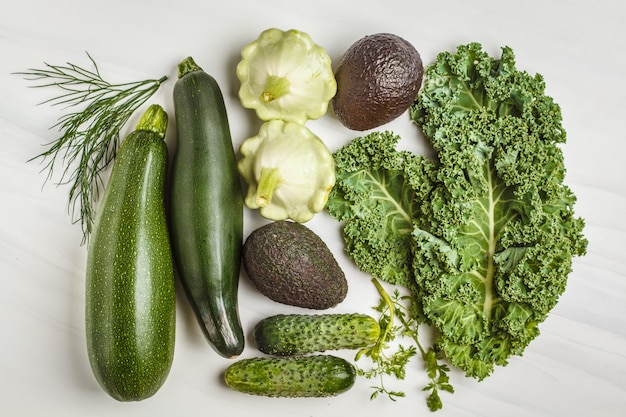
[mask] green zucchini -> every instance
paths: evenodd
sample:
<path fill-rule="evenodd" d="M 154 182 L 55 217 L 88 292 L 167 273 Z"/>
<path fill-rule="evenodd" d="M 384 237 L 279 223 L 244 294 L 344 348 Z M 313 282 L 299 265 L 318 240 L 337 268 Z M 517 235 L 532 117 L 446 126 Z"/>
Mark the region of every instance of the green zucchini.
<path fill-rule="evenodd" d="M 376 343 L 380 335 L 380 328 L 378 322 L 373 318 L 364 314 L 320 314 L 316 315 L 302 314 L 281 314 L 268 317 L 258 322 L 255 327 L 253 333 L 255 344 L 260 351 L 267 354 L 283 356 L 300 355 L 316 352 L 323 352 L 327 350 L 356 349 L 372 345 Z"/>
<path fill-rule="evenodd" d="M 179 63 L 178 72 L 179 78 L 174 87 L 173 98 L 177 132 L 177 144 L 171 174 L 170 230 L 176 269 L 190 303 L 206 339 L 218 354 L 228 358 L 238 356 L 244 349 L 244 336 L 238 313 L 237 297 L 240 270 L 243 230 L 243 196 L 223 96 L 215 79 L 205 72 L 190 57 Z"/>
<path fill-rule="evenodd" d="M 224 374 L 224 379 L 227 386 L 236 391 L 253 395 L 272 397 L 322 397 L 335 396 L 348 390 L 354 385 L 357 373 L 355 367 L 343 358 L 330 355 L 314 355 L 308 356 L 273 358 L 252 358 L 239 360 L 228 367 Z"/>
<path fill-rule="evenodd" d="M 129 134 L 120 145 L 94 224 L 93 232 L 89 242 L 86 277 L 86 335 L 89 360 L 96 379 L 108 394 L 119 401 L 139 401 L 154 395 L 165 381 L 172 365 L 175 337 L 175 277 L 165 212 L 164 193 L 167 170 L 167 148 L 163 139 L 167 126 L 167 114 L 159 105 L 153 105 L 144 113 L 135 131 Z"/>

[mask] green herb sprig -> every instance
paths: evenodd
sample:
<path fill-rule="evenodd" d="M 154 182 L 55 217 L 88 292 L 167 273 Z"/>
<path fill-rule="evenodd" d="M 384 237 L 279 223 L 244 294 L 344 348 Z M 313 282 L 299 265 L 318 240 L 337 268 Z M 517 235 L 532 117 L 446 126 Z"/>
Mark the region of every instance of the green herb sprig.
<path fill-rule="evenodd" d="M 369 370 L 357 366 L 357 373 L 367 379 L 378 378 L 379 382 L 378 386 L 373 386 L 374 391 L 369 399 L 375 399 L 379 394 L 384 394 L 394 401 L 399 397 L 405 397 L 405 392 L 386 389 L 384 382 L 384 376 L 393 376 L 400 381 L 406 377 L 406 368 L 411 359 L 419 352 L 423 359 L 425 368 L 430 381 L 422 390 L 430 392 L 426 400 L 428 408 L 432 411 L 436 411 L 442 408 L 443 404 L 439 395 L 440 391 L 453 393 L 454 389 L 449 382 L 449 367 L 441 363 L 442 355 L 434 346 L 426 350 L 419 341 L 418 332 L 420 322 L 415 314 L 411 314 L 410 306 L 405 305 L 413 299 L 409 296 L 404 296 L 396 289 L 391 296 L 386 292 L 378 280 L 374 278 L 372 280 L 381 297 L 378 305 L 373 308 L 381 314 L 379 321 L 382 331 L 381 336 L 376 344 L 359 350 L 354 360 L 358 362 L 361 357 L 369 357 L 372 361 L 372 366 Z M 414 344 L 407 347 L 399 344 L 391 355 L 386 354 L 390 347 L 390 342 L 402 337 L 411 339 Z"/>
<path fill-rule="evenodd" d="M 41 171 L 48 171 L 46 181 L 51 179 L 59 162 L 63 165 L 60 179 L 57 185 L 70 185 L 68 209 L 71 213 L 72 221 L 81 223 L 83 234 L 83 244 L 88 240 L 94 218 L 94 206 L 103 185 L 101 174 L 114 159 L 120 140 L 120 132 L 135 111 L 147 101 L 168 77 L 117 84 L 106 81 L 102 76 L 94 59 L 87 53 L 88 58 L 93 66 L 92 70 L 70 63 L 63 65 L 53 65 L 45 63 L 45 68 L 15 73 L 30 81 L 42 82 L 31 86 L 38 88 L 55 86 L 63 90 L 60 95 L 44 101 L 39 104 L 63 105 L 67 108 L 82 105 L 80 110 L 62 115 L 51 128 L 57 128 L 61 135 L 55 140 L 48 143 L 45 151 L 29 160 L 42 159 L 45 164 Z"/>

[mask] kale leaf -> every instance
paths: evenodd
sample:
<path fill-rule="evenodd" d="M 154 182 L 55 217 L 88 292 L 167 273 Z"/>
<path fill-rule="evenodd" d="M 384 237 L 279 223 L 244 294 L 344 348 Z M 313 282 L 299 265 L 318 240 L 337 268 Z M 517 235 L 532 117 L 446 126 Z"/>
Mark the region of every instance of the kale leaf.
<path fill-rule="evenodd" d="M 408 286 L 413 274 L 410 261 L 410 243 L 413 230 L 413 219 L 420 216 L 420 205 L 422 200 L 428 196 L 432 163 L 417 155 L 404 151 L 395 151 L 399 137 L 389 132 L 374 132 L 365 137 L 355 138 L 350 145 L 333 154 L 337 168 L 336 183 L 330 194 L 327 205 L 328 212 L 340 221 L 347 220 L 343 229 L 347 253 L 354 259 L 363 259 L 368 261 L 358 263 L 362 270 L 389 283 Z M 417 186 L 413 186 L 406 181 L 406 170 L 411 172 Z"/>

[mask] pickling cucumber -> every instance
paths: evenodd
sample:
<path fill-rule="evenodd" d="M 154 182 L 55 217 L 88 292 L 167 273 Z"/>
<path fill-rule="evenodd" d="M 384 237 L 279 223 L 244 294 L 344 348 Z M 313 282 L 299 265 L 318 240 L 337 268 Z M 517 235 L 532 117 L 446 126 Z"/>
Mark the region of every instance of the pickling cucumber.
<path fill-rule="evenodd" d="M 229 358 L 238 356 L 244 348 L 244 335 L 238 312 L 238 292 L 243 232 L 243 196 L 225 105 L 221 91 L 215 79 L 203 70 L 189 57 L 178 65 L 178 79 L 174 87 L 173 100 L 177 131 L 177 142 L 171 174 L 170 209 L 170 224 L 173 250 L 177 272 L 201 329 L 210 345 L 221 355 Z"/>
<path fill-rule="evenodd" d="M 110 396 L 120 401 L 139 401 L 154 395 L 165 381 L 172 365 L 175 337 L 175 289 L 173 263 L 164 207 L 164 191 L 167 169 L 167 148 L 163 139 L 167 126 L 167 114 L 159 105 L 153 105 L 144 113 L 135 131 L 129 134 L 119 147 L 94 225 L 88 248 L 86 279 L 86 331 L 87 347 L 90 364 L 97 381 Z"/>
<path fill-rule="evenodd" d="M 280 314 L 268 317 L 258 322 L 254 328 L 253 335 L 256 346 L 263 353 L 282 356 L 299 355 L 329 350 L 348 349 L 357 349 L 375 344 L 380 336 L 380 328 L 378 322 L 368 315 L 355 313 L 347 314 L 319 314 L 315 315 L 303 314 Z"/>
<path fill-rule="evenodd" d="M 236 391 L 248 394 L 270 397 L 322 397 L 335 396 L 348 390 L 354 385 L 357 373 L 356 368 L 350 363 L 342 358 L 330 355 L 316 355 L 310 356 L 242 359 L 230 365 L 224 373 L 224 379 L 227 386 Z"/>

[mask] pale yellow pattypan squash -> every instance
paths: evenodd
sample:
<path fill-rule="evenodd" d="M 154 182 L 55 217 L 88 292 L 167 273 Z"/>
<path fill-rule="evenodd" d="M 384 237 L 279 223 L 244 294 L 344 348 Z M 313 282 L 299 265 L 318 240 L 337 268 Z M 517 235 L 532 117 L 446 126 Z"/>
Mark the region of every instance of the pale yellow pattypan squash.
<path fill-rule="evenodd" d="M 237 67 L 237 76 L 240 82 L 239 98 L 243 107 L 255 110 L 258 118 L 265 121 L 276 119 L 304 124 L 308 120 L 318 119 L 326 113 L 330 101 L 336 93 L 337 85 L 331 65 L 331 60 L 325 49 L 314 43 L 309 35 L 295 29 L 284 31 L 275 28 L 264 30 L 257 39 L 244 47 L 241 52 L 241 60 Z"/>
<path fill-rule="evenodd" d="M 322 140 L 302 124 L 285 122 L 281 120 L 272 120 L 263 124 L 256 136 L 246 139 L 240 147 L 241 158 L 238 163 L 238 170 L 249 186 L 244 202 L 249 209 L 259 209 L 261 216 L 273 220 L 282 220 L 289 219 L 301 223 L 308 221 L 317 213 L 324 209 L 330 192 L 335 183 L 335 167 L 332 155 Z"/>

